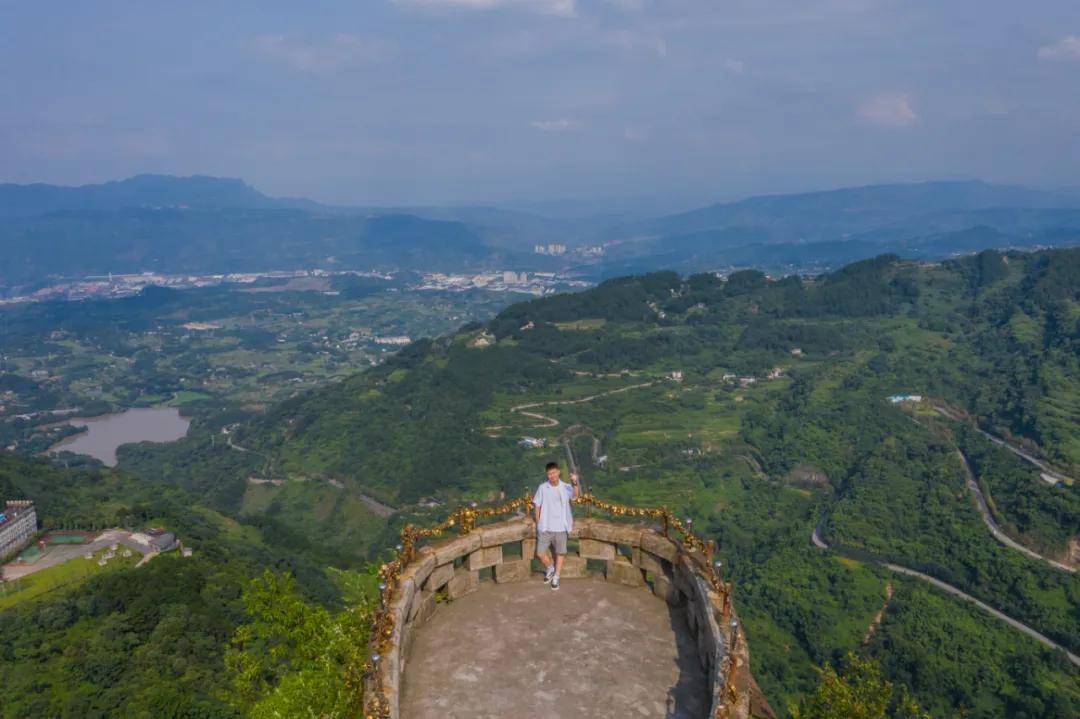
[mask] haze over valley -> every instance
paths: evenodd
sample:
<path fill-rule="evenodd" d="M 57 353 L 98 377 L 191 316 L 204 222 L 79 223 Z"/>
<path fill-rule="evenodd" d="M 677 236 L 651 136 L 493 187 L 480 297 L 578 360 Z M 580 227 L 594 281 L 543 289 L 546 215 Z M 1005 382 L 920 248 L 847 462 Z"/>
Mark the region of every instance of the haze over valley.
<path fill-rule="evenodd" d="M 890 251 L 913 259 L 935 260 L 985 249 L 1033 248 L 1075 245 L 1080 237 L 1080 196 L 971 181 L 868 186 L 803 194 L 754 197 L 660 217 L 639 218 L 630 213 L 565 218 L 491 207 L 332 207 L 305 200 L 270 198 L 239 180 L 144 175 L 102 185 L 75 187 L 0 185 L 0 231 L 10 259 L 0 271 L 0 288 L 10 297 L 27 297 L 60 281 L 146 273 L 197 276 L 311 270 L 333 272 L 473 274 L 509 271 L 588 280 L 660 269 L 694 272 L 759 268 L 776 274 L 817 272 Z"/>
<path fill-rule="evenodd" d="M 0 112 L 0 719 L 354 719 L 606 719 L 1072 719 L 1080 716 L 1080 10 L 1074 0 L 1029 3 L 862 0 L 384 0 L 299 5 L 272 0 L 255 4 L 8 4 L 0 30 L 5 79 Z"/>

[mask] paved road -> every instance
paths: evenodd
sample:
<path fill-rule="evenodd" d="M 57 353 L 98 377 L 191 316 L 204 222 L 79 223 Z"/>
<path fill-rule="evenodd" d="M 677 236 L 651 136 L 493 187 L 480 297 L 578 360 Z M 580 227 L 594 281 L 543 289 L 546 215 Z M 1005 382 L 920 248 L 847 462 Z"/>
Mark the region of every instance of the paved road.
<path fill-rule="evenodd" d="M 1042 555 L 1011 538 L 996 522 L 990 509 L 986 498 L 976 480 L 965 455 L 956 447 L 955 451 L 965 473 L 965 485 L 975 498 L 978 510 L 983 521 L 993 537 L 1003 545 L 1020 552 L 1033 559 L 1046 562 L 1058 569 L 1072 573 L 1076 573 L 1076 568 Z M 958 419 L 941 408 L 935 407 L 939 412 L 952 419 Z M 916 424 L 926 429 L 925 425 L 909 415 L 909 419 Z"/>
<path fill-rule="evenodd" d="M 1063 482 L 1070 483 L 1075 480 L 1062 474 L 1051 468 L 1047 464 L 1000 438 L 995 436 L 972 424 L 973 428 L 988 440 L 1006 449 L 1041 470 L 1043 474 L 1043 479 L 1049 483 Z M 971 423 L 967 420 L 954 414 L 946 408 L 939 405 L 934 405 L 934 409 L 940 414 L 956 421 Z"/>
<path fill-rule="evenodd" d="M 980 515 L 994 538 L 1004 545 L 1022 553 L 1031 558 L 1045 562 L 1058 569 L 1075 574 L 1077 569 L 1040 554 L 1014 540 L 1006 534 L 996 522 L 990 510 L 986 499 L 974 477 L 966 458 L 960 450 L 956 448 L 956 453 L 960 460 L 965 472 L 965 484 L 975 497 Z"/>
<path fill-rule="evenodd" d="M 973 604 L 983 610 L 1043 644 L 1049 647 L 1062 651 L 1074 665 L 1080 667 L 1080 657 L 1074 654 L 1064 647 L 1028 626 L 1010 617 L 955 587 L 928 575 L 893 563 L 881 562 L 882 565 L 894 572 L 917 578 L 929 583 L 936 587 Z M 822 540 L 817 526 L 811 534 L 811 541 L 816 548 L 829 549 L 829 545 Z"/>
<path fill-rule="evenodd" d="M 538 402 L 519 405 L 510 408 L 510 412 L 539 420 L 543 423 L 534 425 L 534 428 L 545 428 L 557 426 L 561 423 L 555 418 L 540 413 L 523 411 L 542 406 L 579 404 L 593 401 L 597 399 L 637 389 L 645 388 L 655 384 L 660 380 L 654 380 L 647 382 L 641 383 L 603 392 L 573 400 L 561 400 Z M 578 472 L 578 467 L 568 441 L 564 443 L 571 471 Z M 593 435 L 593 460 L 596 461 L 600 448 L 599 440 Z M 487 429 L 500 429 L 503 427 L 491 427 Z"/>
<path fill-rule="evenodd" d="M 974 604 L 986 612 L 1005 622 L 1011 626 L 1047 646 L 1064 652 L 1071 662 L 1076 666 L 1080 666 L 1080 657 L 1072 653 L 1060 645 L 1035 630 L 1008 616 L 979 600 L 946 583 L 925 574 L 895 564 L 887 563 L 883 565 L 895 572 L 918 578 L 962 599 Z"/>
<path fill-rule="evenodd" d="M 657 383 L 657 380 L 636 384 L 572 400 L 558 400 L 529 403 L 515 406 L 510 408 L 510 413 L 516 413 L 536 419 L 541 420 L 544 424 L 535 425 L 536 428 L 551 427 L 560 425 L 558 420 L 552 417 L 538 413 L 525 411 L 531 409 L 543 406 L 570 405 L 590 402 L 600 398 L 651 386 Z"/>
<path fill-rule="evenodd" d="M 269 467 L 270 461 L 268 456 L 262 452 L 250 449 L 237 444 L 233 441 L 231 432 L 226 433 L 226 442 L 228 447 L 239 452 L 251 454 L 260 457 L 267 466 L 263 468 Z"/>
<path fill-rule="evenodd" d="M 81 559 L 86 552 L 96 552 L 114 544 L 121 544 L 145 556 L 151 552 L 149 547 L 130 540 L 130 533 L 122 530 L 108 530 L 101 534 L 89 543 L 83 544 L 52 545 L 46 554 L 32 564 L 27 565 L 15 564 L 5 565 L 2 569 L 4 581 L 12 580 L 27 576 L 47 568 L 58 565 L 73 559 Z"/>

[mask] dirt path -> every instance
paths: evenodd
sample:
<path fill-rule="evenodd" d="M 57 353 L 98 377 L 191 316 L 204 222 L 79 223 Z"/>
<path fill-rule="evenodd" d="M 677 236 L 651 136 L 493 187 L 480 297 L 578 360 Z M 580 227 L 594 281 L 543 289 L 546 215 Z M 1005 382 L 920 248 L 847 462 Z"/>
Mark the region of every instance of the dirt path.
<path fill-rule="evenodd" d="M 882 621 L 894 593 L 893 582 L 889 581 L 886 586 L 886 598 L 881 608 L 876 614 L 863 637 L 862 644 L 867 645 L 872 638 Z"/>
<path fill-rule="evenodd" d="M 396 508 L 391 507 L 368 495 L 361 493 L 358 496 L 366 507 L 378 516 L 383 518 L 388 517 L 397 512 Z"/>

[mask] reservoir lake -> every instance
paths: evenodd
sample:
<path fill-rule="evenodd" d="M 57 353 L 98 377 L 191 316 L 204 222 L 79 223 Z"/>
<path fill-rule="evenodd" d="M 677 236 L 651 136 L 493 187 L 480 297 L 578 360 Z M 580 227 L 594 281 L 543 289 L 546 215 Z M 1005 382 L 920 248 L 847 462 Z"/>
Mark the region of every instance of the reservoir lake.
<path fill-rule="evenodd" d="M 76 417 L 66 420 L 66 424 L 86 427 L 87 431 L 66 438 L 51 447 L 48 452 L 66 451 L 88 455 L 101 461 L 109 467 L 117 464 L 116 449 L 123 444 L 145 441 L 166 442 L 178 440 L 186 435 L 190 421 L 180 416 L 179 409 L 172 407 L 130 408 L 122 412 L 87 418 Z"/>

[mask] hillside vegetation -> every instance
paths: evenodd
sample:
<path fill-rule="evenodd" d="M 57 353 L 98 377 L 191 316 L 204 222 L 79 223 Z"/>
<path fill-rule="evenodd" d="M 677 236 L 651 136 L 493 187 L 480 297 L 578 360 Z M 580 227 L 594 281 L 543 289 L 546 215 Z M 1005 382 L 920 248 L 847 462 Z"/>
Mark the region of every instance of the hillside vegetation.
<path fill-rule="evenodd" d="M 0 497 L 34 497 L 44 529 L 165 526 L 175 531 L 194 556 L 181 558 L 177 552 L 158 556 L 141 568 L 120 568 L 0 610 L 0 717 L 167 717 L 190 719 L 231 718 L 290 705 L 298 682 L 321 680 L 320 691 L 304 697 L 325 707 L 349 701 L 325 689 L 325 674 L 338 683 L 342 672 L 343 643 L 352 642 L 354 652 L 363 650 L 367 632 L 362 617 L 367 605 L 361 587 L 374 582 L 358 574 L 329 573 L 295 546 L 252 524 L 239 522 L 201 505 L 196 498 L 180 490 L 147 483 L 107 469 L 61 470 L 44 463 L 0 454 Z M 311 636 L 335 628 L 336 643 L 321 642 L 318 647 L 298 646 L 294 636 L 301 626 Z M 243 670 L 257 667 L 257 683 Z M 280 611 L 267 617 L 267 603 Z M 277 646 L 272 658 L 266 648 Z"/>
<path fill-rule="evenodd" d="M 772 280 L 756 271 L 684 277 L 665 272 L 608 281 L 593 290 L 512 305 L 488 324 L 467 326 L 454 335 L 413 344 L 384 366 L 277 406 L 239 432 L 244 443 L 267 455 L 269 473 L 287 481 L 282 488 L 247 494 L 241 510 L 265 515 L 359 560 L 398 523 L 443 512 L 434 502 L 521 494 L 538 480 L 538 466 L 571 448 L 590 489 L 607 497 L 645 504 L 667 503 L 696 518 L 718 540 L 751 635 L 756 676 L 778 707 L 812 687 L 814 665 L 835 661 L 860 646 L 875 614 L 885 606 L 885 618 L 867 647 L 927 707 L 964 709 L 972 716 L 1061 716 L 1080 711 L 1078 677 L 1065 660 L 974 609 L 901 579 L 895 598 L 886 604 L 887 573 L 876 563 L 889 560 L 946 581 L 1076 651 L 1080 648 L 1080 580 L 993 541 L 966 488 L 956 442 L 971 453 L 985 484 L 1001 495 L 996 508 L 1021 541 L 1060 558 L 1080 531 L 1076 484 L 1049 486 L 1030 471 L 1026 483 L 969 446 L 965 435 L 946 436 L 912 420 L 909 406 L 887 401 L 890 394 L 922 394 L 921 413 L 939 404 L 1048 462 L 1067 477 L 1080 473 L 1077 421 L 1080 392 L 1080 252 L 992 253 L 926 266 L 884 255 L 817 278 Z M 353 506 L 358 494 L 375 498 L 398 511 L 385 521 Z M 941 627 L 942 642 L 926 647 L 919 622 Z M 841 556 L 809 546 L 815 526 Z M 1002 685 L 977 676 L 987 662 L 1010 681 Z M 922 661 L 940 666 L 933 675 L 904 669 Z M 523 449 L 522 436 L 546 439 L 547 448 Z M 990 649 L 1002 641 L 1023 655 L 1009 658 Z M 946 640 L 953 633 L 971 638 L 964 645 Z"/>
<path fill-rule="evenodd" d="M 1077 423 L 1080 376 L 1080 250 L 1028 254 L 991 252 L 931 266 L 883 255 L 819 277 L 772 279 L 756 271 L 683 277 L 669 271 L 609 281 L 589 291 L 515 304 L 487 323 L 473 323 L 450 335 L 416 342 L 379 367 L 283 402 L 233 431 L 236 450 L 196 431 L 183 442 L 121 454 L 120 471 L 70 475 L 72 497 L 121 480 L 141 489 L 170 484 L 154 502 L 197 500 L 207 504 L 193 513 L 213 539 L 190 567 L 230 567 L 228 617 L 206 616 L 207 660 L 225 666 L 224 635 L 213 622 L 237 621 L 290 646 L 287 633 L 259 625 L 267 591 L 322 628 L 344 622 L 345 589 L 327 579 L 375 560 L 405 522 L 436 520 L 458 503 L 531 493 L 547 460 L 575 461 L 588 490 L 618 502 L 671 506 L 716 542 L 749 636 L 754 676 L 781 714 L 819 690 L 818 668 L 867 657 L 933 716 L 1061 718 L 1080 714 L 1080 674 L 1067 658 L 969 604 L 882 566 L 887 561 L 930 575 L 996 608 L 1075 652 L 1080 651 L 1080 579 L 996 541 L 972 501 L 960 452 L 972 467 L 1002 526 L 1031 549 L 1062 559 L 1080 530 L 1076 483 L 1048 484 L 1028 465 L 975 432 L 976 427 L 1016 445 L 1069 479 L 1080 475 Z M 241 639 L 228 665 L 241 673 L 205 684 L 231 711 L 296 701 L 288 670 L 259 665 L 257 646 Z M 47 670 L 59 688 L 86 687 L 74 664 L 30 653 L 19 640 L 3 670 L 18 702 L 32 702 L 32 676 Z M 107 491 L 96 499 L 107 519 L 84 516 L 86 502 L 64 501 L 44 510 L 68 523 L 121 521 L 137 509 Z M 244 585 L 286 556 L 297 584 L 266 578 Z M 106 615 L 95 615 L 55 630 L 106 632 Z M 25 642 L 54 636 L 39 617 Z M 205 595 L 201 578 L 182 592 L 187 603 Z M 889 395 L 922 395 L 922 402 L 890 402 Z M 297 645 L 296 667 L 315 661 Z M 120 573 L 93 581 L 94 592 L 116 580 Z M 523 436 L 544 440 L 542 448 L 523 447 Z M 32 615 L 8 613 L 0 618 L 26 623 Z M 814 529 L 831 550 L 810 544 Z M 335 663 L 354 649 L 334 646 Z M 270 680 L 245 684 L 252 672 Z M 114 681 L 134 681 L 121 668 Z"/>

